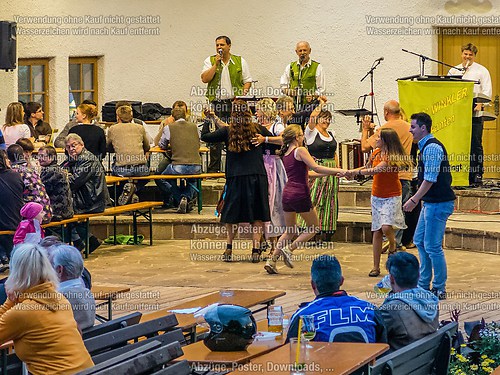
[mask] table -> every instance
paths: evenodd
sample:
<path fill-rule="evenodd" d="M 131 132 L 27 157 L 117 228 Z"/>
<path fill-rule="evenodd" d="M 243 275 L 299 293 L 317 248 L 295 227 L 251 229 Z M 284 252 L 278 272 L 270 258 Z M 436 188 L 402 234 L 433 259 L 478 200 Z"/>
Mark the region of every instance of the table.
<path fill-rule="evenodd" d="M 201 157 L 202 165 L 202 171 L 206 173 L 208 166 L 208 158 L 209 148 L 204 146 L 200 146 L 199 148 L 199 152 Z M 150 148 L 149 153 L 164 153 L 168 151 L 157 146 Z M 148 160 L 150 160 L 150 157 L 148 157 Z"/>
<path fill-rule="evenodd" d="M 130 288 L 126 287 L 114 287 L 98 286 L 94 285 L 91 290 L 95 300 L 102 300 L 105 302 L 96 303 L 96 309 L 101 306 L 108 305 L 108 317 L 106 318 L 97 314 L 96 315 L 96 319 L 100 321 L 101 323 L 107 321 L 112 320 L 112 301 L 118 296 L 123 293 L 126 293 L 130 291 Z"/>
<path fill-rule="evenodd" d="M 223 352 L 212 351 L 206 347 L 202 341 L 197 342 L 183 347 L 184 355 L 176 359 L 175 361 L 187 360 L 193 366 L 203 366 L 211 370 L 216 369 L 219 371 L 228 371 L 233 369 L 236 365 L 248 363 L 251 359 L 267 353 L 279 347 L 284 345 L 286 337 L 280 336 L 277 339 L 257 341 L 253 342 L 245 351 Z M 258 331 L 267 331 L 267 319 L 257 322 Z"/>
<path fill-rule="evenodd" d="M 278 290 L 274 291 L 266 290 L 225 290 L 221 292 L 214 292 L 202 297 L 170 307 L 169 308 L 142 315 L 141 322 L 149 321 L 166 315 L 171 314 L 171 310 L 176 310 L 199 307 L 204 307 L 215 303 L 239 305 L 248 308 L 260 305 L 265 305 L 251 311 L 254 313 L 266 309 L 269 305 L 273 304 L 275 299 L 279 297 L 284 296 L 287 292 Z M 178 326 L 185 332 L 189 334 L 192 342 L 196 342 L 196 320 L 193 314 L 181 314 L 177 313 Z"/>
<path fill-rule="evenodd" d="M 345 343 L 309 342 L 312 347 L 310 354 L 311 362 L 306 371 L 306 375 L 325 373 L 331 375 L 341 375 L 350 374 L 354 371 L 366 365 L 374 362 L 375 358 L 389 349 L 389 345 L 385 344 Z M 253 359 L 247 364 L 240 365 L 232 374 L 252 374 L 270 372 L 274 374 L 290 374 L 290 369 L 288 366 L 290 362 L 290 346 L 287 344 L 271 352 Z"/>

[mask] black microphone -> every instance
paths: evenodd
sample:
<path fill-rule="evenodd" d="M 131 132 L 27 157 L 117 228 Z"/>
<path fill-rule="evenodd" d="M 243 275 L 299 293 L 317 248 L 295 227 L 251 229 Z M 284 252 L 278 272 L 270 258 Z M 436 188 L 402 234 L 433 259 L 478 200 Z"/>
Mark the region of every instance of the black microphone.
<path fill-rule="evenodd" d="M 223 54 L 223 50 L 222 49 L 218 49 L 218 53 L 222 59 Z"/>
<path fill-rule="evenodd" d="M 377 59 L 376 58 L 375 62 L 380 62 L 384 60 L 384 57 L 381 57 Z"/>
<path fill-rule="evenodd" d="M 302 63 L 304 61 L 305 57 L 305 55 L 300 55 L 299 58 L 299 62 Z"/>

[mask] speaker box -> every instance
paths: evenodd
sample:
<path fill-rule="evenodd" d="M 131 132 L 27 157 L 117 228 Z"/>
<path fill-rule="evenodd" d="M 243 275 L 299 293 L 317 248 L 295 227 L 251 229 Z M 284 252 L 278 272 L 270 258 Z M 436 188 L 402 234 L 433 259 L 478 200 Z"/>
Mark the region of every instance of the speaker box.
<path fill-rule="evenodd" d="M 16 69 L 17 58 L 16 53 L 17 31 L 17 24 L 14 22 L 4 21 L 0 21 L 0 69 L 11 70 Z"/>

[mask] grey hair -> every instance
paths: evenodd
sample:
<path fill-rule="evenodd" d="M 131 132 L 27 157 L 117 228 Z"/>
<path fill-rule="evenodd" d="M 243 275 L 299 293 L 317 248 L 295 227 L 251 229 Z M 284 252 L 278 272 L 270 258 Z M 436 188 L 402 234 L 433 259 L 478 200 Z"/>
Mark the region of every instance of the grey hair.
<path fill-rule="evenodd" d="M 65 143 L 67 143 L 70 141 L 76 141 L 81 144 L 84 145 L 84 141 L 83 140 L 78 134 L 74 133 L 71 133 L 67 135 L 65 139 Z"/>
<path fill-rule="evenodd" d="M 10 274 L 5 284 L 6 289 L 10 292 L 17 293 L 22 293 L 31 288 L 49 281 L 57 288 L 59 283 L 57 275 L 50 262 L 44 248 L 36 244 L 31 244 L 21 244 L 15 247 L 10 262 Z"/>
<path fill-rule="evenodd" d="M 47 250 L 49 259 L 54 269 L 60 265 L 63 269 L 62 274 L 68 279 L 76 279 L 81 277 L 83 271 L 84 265 L 82 257 L 79 251 L 74 247 L 70 245 L 64 244 L 55 244 L 57 245 L 50 246 Z"/>

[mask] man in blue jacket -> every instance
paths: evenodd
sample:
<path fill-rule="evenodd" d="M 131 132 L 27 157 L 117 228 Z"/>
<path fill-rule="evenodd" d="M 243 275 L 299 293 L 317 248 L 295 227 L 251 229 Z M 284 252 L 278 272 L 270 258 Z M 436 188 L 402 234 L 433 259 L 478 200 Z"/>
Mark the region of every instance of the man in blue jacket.
<path fill-rule="evenodd" d="M 380 313 L 375 306 L 368 302 L 353 296 L 349 296 L 346 292 L 340 289 L 344 281 L 340 264 L 334 256 L 322 255 L 313 261 L 311 269 L 311 285 L 316 297 L 312 302 L 302 303 L 291 319 L 287 340 L 298 335 L 299 316 L 310 315 L 314 316 L 316 334 L 313 341 L 326 342 L 363 342 L 368 343 L 387 342 L 386 330 Z"/>
<path fill-rule="evenodd" d="M 389 273 L 391 288 L 392 290 L 387 297 L 380 309 L 387 329 L 388 342 L 391 348 L 391 351 L 399 349 L 423 337 L 436 331 L 439 325 L 439 315 L 438 311 L 439 305 L 439 300 L 432 292 L 425 290 L 417 286 L 419 278 L 419 263 L 416 257 L 409 253 L 403 252 L 399 252 L 389 258 L 386 266 Z"/>

